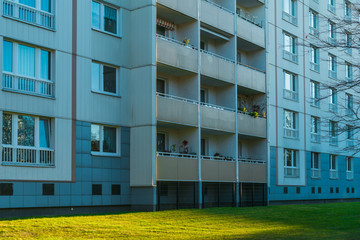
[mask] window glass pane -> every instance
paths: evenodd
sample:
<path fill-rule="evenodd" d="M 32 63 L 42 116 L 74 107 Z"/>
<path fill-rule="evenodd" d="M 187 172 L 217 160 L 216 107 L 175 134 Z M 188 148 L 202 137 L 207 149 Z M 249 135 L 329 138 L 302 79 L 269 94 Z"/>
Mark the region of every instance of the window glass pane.
<path fill-rule="evenodd" d="M 100 65 L 96 63 L 92 63 L 92 69 L 91 67 L 92 75 L 91 77 L 92 81 L 92 89 L 95 90 L 100 90 Z"/>
<path fill-rule="evenodd" d="M 36 8 L 35 7 L 35 0 L 19 0 L 19 3 L 32 7 Z"/>
<path fill-rule="evenodd" d="M 39 122 L 39 137 L 40 147 L 45 148 L 50 148 L 50 120 L 48 119 L 40 119 Z"/>
<path fill-rule="evenodd" d="M 12 115 L 3 113 L 3 121 L 2 144 L 6 144 L 11 145 L 12 143 Z"/>
<path fill-rule="evenodd" d="M 34 117 L 18 115 L 18 145 L 25 146 L 34 146 L 35 126 L 34 128 L 35 123 L 35 119 Z"/>
<path fill-rule="evenodd" d="M 41 0 L 41 9 L 42 11 L 51 12 L 51 0 Z"/>
<path fill-rule="evenodd" d="M 94 1 L 92 3 L 92 26 L 95 28 L 100 29 L 100 6 L 101 8 L 100 4 Z"/>
<path fill-rule="evenodd" d="M 13 46 L 12 42 L 4 41 L 3 44 L 3 71 L 12 72 L 12 62 Z"/>
<path fill-rule="evenodd" d="M 103 139 L 103 152 L 116 153 L 116 128 L 110 127 L 108 127 L 104 126 L 103 129 L 104 136 Z"/>
<path fill-rule="evenodd" d="M 159 133 L 157 133 L 157 151 L 160 152 L 164 152 L 165 150 L 165 134 Z M 205 144 L 201 146 L 203 147 L 201 148 L 205 148 Z M 203 143 L 203 141 L 200 142 Z M 205 154 L 205 149 L 204 152 Z"/>
<path fill-rule="evenodd" d="M 51 79 L 50 75 L 51 71 L 50 72 L 51 61 L 50 56 L 51 56 L 50 52 L 42 50 L 41 51 L 41 78 L 44 79 L 49 80 Z"/>
<path fill-rule="evenodd" d="M 91 151 L 94 151 L 99 152 L 100 150 L 100 126 L 98 125 L 91 125 Z"/>
<path fill-rule="evenodd" d="M 18 59 L 19 64 L 18 68 L 20 76 L 21 75 L 35 77 L 35 48 L 30 47 L 22 45 L 19 44 L 19 61 Z"/>
<path fill-rule="evenodd" d="M 104 87 L 104 91 L 114 93 L 116 93 L 116 68 L 108 67 L 109 66 L 105 66 L 103 67 Z"/>
<path fill-rule="evenodd" d="M 104 10 L 105 14 L 104 19 L 104 30 L 108 32 L 110 32 L 116 34 L 117 32 L 117 10 L 113 8 L 107 7 L 109 6 L 104 6 Z"/>
<path fill-rule="evenodd" d="M 157 93 L 160 93 L 165 94 L 165 81 L 161 79 L 157 79 Z"/>

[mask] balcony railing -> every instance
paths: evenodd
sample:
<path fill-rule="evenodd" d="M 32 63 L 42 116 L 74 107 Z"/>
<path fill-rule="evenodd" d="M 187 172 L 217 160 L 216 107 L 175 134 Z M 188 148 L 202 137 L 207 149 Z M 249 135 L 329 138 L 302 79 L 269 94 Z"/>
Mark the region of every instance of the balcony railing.
<path fill-rule="evenodd" d="M 346 171 L 346 178 L 347 180 L 351 180 L 354 179 L 354 172 L 352 171 Z"/>
<path fill-rule="evenodd" d="M 207 2 L 212 5 L 220 9 L 229 13 L 234 14 L 232 11 L 214 2 L 210 0 L 202 0 L 206 2 Z"/>
<path fill-rule="evenodd" d="M 218 156 L 209 156 L 201 155 L 201 159 L 205 160 L 209 160 L 224 161 L 234 161 L 236 160 L 232 157 Z"/>
<path fill-rule="evenodd" d="M 3 146 L 2 151 L 2 163 L 5 164 L 21 165 L 32 166 L 55 166 L 54 155 L 54 150 L 50 149 L 39 149 L 31 147 L 16 146 Z"/>
<path fill-rule="evenodd" d="M 312 98 L 310 99 L 311 103 L 310 102 L 311 106 L 316 107 L 320 107 L 320 99 L 314 98 Z"/>
<path fill-rule="evenodd" d="M 235 63 L 235 61 L 230 59 L 214 53 L 204 50 L 201 49 L 200 51 L 203 53 L 216 57 L 229 62 L 231 63 Z"/>
<path fill-rule="evenodd" d="M 298 178 L 299 176 L 299 168 L 295 167 L 286 167 L 285 165 L 284 170 L 284 176 L 290 178 Z"/>
<path fill-rule="evenodd" d="M 157 156 L 171 157 L 178 158 L 198 158 L 198 155 L 194 154 L 183 153 L 167 152 L 157 152 Z"/>
<path fill-rule="evenodd" d="M 319 37 L 319 30 L 315 28 L 310 26 L 309 29 L 310 34 L 316 37 Z"/>
<path fill-rule="evenodd" d="M 243 64 L 245 63 L 237 62 L 237 64 L 245 67 L 258 72 L 263 73 L 265 74 L 266 72 L 257 68 L 253 67 L 249 65 Z"/>
<path fill-rule="evenodd" d="M 297 129 L 285 128 L 284 129 L 284 137 L 296 139 L 298 138 L 298 131 Z"/>
<path fill-rule="evenodd" d="M 180 97 L 167 94 L 157 92 L 156 95 L 164 98 L 176 100 L 183 102 L 185 102 L 195 104 L 199 103 L 195 100 L 193 100 L 185 98 Z"/>
<path fill-rule="evenodd" d="M 335 169 L 330 169 L 330 173 L 329 171 L 330 175 L 330 179 L 337 179 L 338 177 L 338 171 Z"/>
<path fill-rule="evenodd" d="M 236 12 L 238 16 L 239 17 L 259 27 L 263 28 L 264 22 L 263 24 L 263 20 L 258 19 L 258 16 L 254 16 L 252 15 L 248 12 L 242 9 L 237 8 Z"/>
<path fill-rule="evenodd" d="M 347 139 L 346 142 L 346 147 L 350 147 L 348 148 L 353 147 L 354 147 L 354 140 L 352 139 Z"/>
<path fill-rule="evenodd" d="M 195 46 L 191 44 L 187 44 L 183 42 L 179 41 L 175 39 L 170 38 L 159 34 L 156 34 L 156 37 L 170 42 L 183 46 L 189 48 L 196 50 L 197 50 L 197 46 L 196 48 Z"/>
<path fill-rule="evenodd" d="M 311 71 L 312 70 L 318 72 L 320 71 L 320 65 L 318 63 L 310 62 Z"/>
<path fill-rule="evenodd" d="M 36 95 L 46 97 L 54 97 L 54 83 L 50 81 L 31 78 L 27 77 L 19 76 L 9 73 L 3 73 L 2 85 L 2 89 L 5 90 L 24 93 L 27 94 Z"/>
<path fill-rule="evenodd" d="M 329 111 L 336 113 L 337 113 L 338 110 L 337 105 L 338 104 L 333 103 L 329 103 Z"/>
<path fill-rule="evenodd" d="M 321 170 L 316 168 L 312 168 L 311 171 L 311 177 L 314 178 L 321 178 Z"/>
<path fill-rule="evenodd" d="M 261 160 L 257 160 L 246 158 L 239 158 L 238 161 L 242 163 L 246 163 L 257 164 L 266 164 L 266 161 Z"/>
<path fill-rule="evenodd" d="M 327 9 L 331 12 L 335 14 L 336 12 L 336 6 L 334 5 L 328 4 L 327 7 Z"/>
<path fill-rule="evenodd" d="M 285 88 L 283 92 L 284 96 L 283 97 L 290 100 L 297 101 L 298 99 L 298 93 L 295 91 L 290 90 L 286 89 Z"/>
<path fill-rule="evenodd" d="M 339 145 L 338 144 L 338 137 L 336 136 L 330 136 L 329 140 L 329 144 L 335 146 Z"/>
<path fill-rule="evenodd" d="M 234 109 L 221 106 L 213 104 L 201 102 L 200 104 L 203 106 L 204 106 L 217 109 L 222 110 L 234 112 L 236 111 Z"/>
<path fill-rule="evenodd" d="M 293 62 L 296 63 L 298 63 L 298 55 L 295 53 L 290 52 L 286 50 L 284 50 L 283 53 L 283 58 Z"/>
<path fill-rule="evenodd" d="M 321 137 L 319 133 L 311 133 L 311 142 L 317 143 L 321 143 L 320 142 Z"/>
<path fill-rule="evenodd" d="M 282 16 L 282 18 L 286 21 L 291 23 L 295 25 L 297 25 L 297 17 L 289 14 L 290 13 L 287 13 L 283 11 Z"/>
<path fill-rule="evenodd" d="M 13 18 L 19 20 L 36 25 L 50 29 L 55 29 L 55 18 L 54 14 L 34 8 L 18 3 L 8 0 L 3 0 L 3 15 L 7 17 Z"/>

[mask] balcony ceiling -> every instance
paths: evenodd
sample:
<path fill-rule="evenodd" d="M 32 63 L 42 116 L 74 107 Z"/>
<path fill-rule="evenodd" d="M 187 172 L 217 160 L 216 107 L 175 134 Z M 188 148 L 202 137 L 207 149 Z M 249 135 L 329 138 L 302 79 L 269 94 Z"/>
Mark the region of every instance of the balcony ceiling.
<path fill-rule="evenodd" d="M 252 89 L 241 86 L 238 85 L 238 93 L 246 95 L 254 95 L 263 94 L 261 95 L 265 94 L 265 93 Z"/>
<path fill-rule="evenodd" d="M 166 7 L 159 4 L 157 4 L 157 17 L 161 19 L 166 20 L 175 24 L 183 24 L 196 21 L 192 18 L 181 13 Z"/>
<path fill-rule="evenodd" d="M 233 84 L 220 80 L 203 75 L 201 75 L 201 84 L 202 84 L 215 87 L 224 87 L 233 85 Z"/>
<path fill-rule="evenodd" d="M 237 40 L 237 48 L 246 52 L 251 52 L 256 51 L 264 49 L 263 48 L 250 42 L 245 40 L 238 37 Z"/>
<path fill-rule="evenodd" d="M 236 0 L 237 4 L 246 8 L 250 8 L 259 6 L 264 5 L 263 1 L 265 0 Z"/>
<path fill-rule="evenodd" d="M 177 68 L 167 65 L 159 63 L 157 63 L 157 72 L 163 73 L 166 74 L 173 76 L 179 77 L 183 76 L 187 76 L 197 74 L 195 73 L 181 69 Z"/>
<path fill-rule="evenodd" d="M 235 133 L 223 131 L 214 129 L 202 128 L 201 129 L 201 134 L 212 135 L 231 135 L 235 134 Z"/>

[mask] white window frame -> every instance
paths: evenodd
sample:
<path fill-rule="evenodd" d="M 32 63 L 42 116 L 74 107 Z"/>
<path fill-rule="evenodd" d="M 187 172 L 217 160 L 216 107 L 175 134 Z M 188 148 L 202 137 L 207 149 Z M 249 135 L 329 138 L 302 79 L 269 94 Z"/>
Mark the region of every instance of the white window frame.
<path fill-rule="evenodd" d="M 298 150 L 290 149 L 286 149 L 285 147 L 284 152 L 284 177 L 297 178 L 299 178 L 299 152 Z M 286 158 L 287 154 L 285 153 L 290 152 L 291 154 L 291 164 L 289 167 L 287 164 L 287 160 Z M 290 171 L 290 175 L 289 173 Z"/>
<path fill-rule="evenodd" d="M 121 132 L 121 128 L 116 126 L 106 125 L 91 123 L 91 125 L 95 125 L 100 127 L 99 130 L 100 130 L 99 141 L 99 151 L 92 151 L 91 149 L 91 155 L 98 156 L 109 156 L 120 157 L 121 155 Z M 103 131 L 104 127 L 108 127 L 115 128 L 116 130 L 116 142 L 117 140 L 116 147 L 116 153 L 103 152 L 103 140 L 104 142 L 103 135 Z"/>
<path fill-rule="evenodd" d="M 92 29 L 98 31 L 114 36 L 118 37 L 122 37 L 122 20 L 121 22 L 122 16 L 122 8 L 112 5 L 97 1 L 92 0 L 91 3 L 91 8 L 93 2 L 100 4 L 100 28 L 94 27 L 92 23 L 91 21 L 91 23 Z M 105 13 L 104 6 L 106 6 L 115 9 L 117 12 L 117 30 L 116 28 L 117 33 L 115 34 L 111 32 L 105 31 L 104 21 L 104 17 Z M 92 9 L 91 12 L 92 14 Z"/>
<path fill-rule="evenodd" d="M 352 64 L 351 64 L 347 62 L 345 62 L 345 77 L 346 81 L 351 82 L 353 78 L 353 68 Z"/>
<path fill-rule="evenodd" d="M 346 157 L 346 179 L 349 180 L 353 180 L 354 178 L 354 162 L 353 158 L 349 157 Z"/>
<path fill-rule="evenodd" d="M 320 153 L 315 152 L 311 152 L 311 177 L 314 178 L 321 178 L 321 164 L 320 155 L 321 157 Z M 318 164 L 317 163 L 318 167 L 319 168 L 315 168 L 315 158 L 316 159 L 318 159 L 317 160 Z M 316 158 L 315 157 L 315 155 L 318 157 Z"/>
<path fill-rule="evenodd" d="M 284 93 L 283 97 L 286 99 L 292 100 L 294 101 L 298 101 L 298 79 L 297 75 L 287 71 L 284 71 Z M 288 78 L 290 82 L 288 84 L 287 82 Z M 288 85 L 290 86 L 287 86 Z"/>
<path fill-rule="evenodd" d="M 310 34 L 311 34 L 317 37 L 319 36 L 319 14 L 313 10 L 311 9 L 309 9 L 309 30 Z"/>
<path fill-rule="evenodd" d="M 336 12 L 336 1 L 334 0 L 328 0 L 328 11 L 329 11 L 335 14 Z"/>
<path fill-rule="evenodd" d="M 0 122 L 3 126 L 3 115 L 6 114 L 11 115 L 12 121 L 12 129 L 11 133 L 12 143 L 10 144 L 3 144 L 1 138 L 1 152 L 5 148 L 13 148 L 13 158 L 12 162 L 4 162 L 4 159 L 1 159 L 3 165 L 14 165 L 35 167 L 38 166 L 55 166 L 54 144 L 54 121 L 52 118 L 23 114 L 7 112 L 1 112 L 1 118 Z M 21 116 L 34 117 L 34 146 L 23 146 L 18 144 L 18 117 Z M 48 119 L 50 124 L 49 128 L 49 141 L 50 147 L 48 148 L 44 147 L 40 147 L 40 137 L 39 128 L 40 119 Z M 34 150 L 35 152 L 36 163 L 18 163 L 16 160 L 17 155 L 16 152 L 17 149 L 24 151 L 29 151 Z M 52 163 L 46 164 L 40 162 L 40 151 L 48 151 L 52 159 Z M 3 133 L 1 129 L 1 137 Z"/>
<path fill-rule="evenodd" d="M 311 45 L 310 52 L 310 63 L 311 67 L 310 69 L 314 71 L 318 72 L 320 71 L 319 56 L 319 48 L 318 48 L 313 45 Z"/>
<path fill-rule="evenodd" d="M 286 32 L 283 32 L 283 43 L 284 47 L 283 52 L 283 58 L 292 62 L 297 63 L 298 63 L 298 55 L 297 38 L 294 36 Z M 290 40 L 288 45 L 286 39 Z"/>
<path fill-rule="evenodd" d="M 290 110 L 284 110 L 284 137 L 287 138 L 298 139 L 299 135 L 298 132 L 299 132 L 298 127 L 298 113 Z M 291 126 L 289 127 L 286 126 L 286 116 L 288 112 L 290 117 L 291 115 L 290 123 L 291 121 Z"/>
<path fill-rule="evenodd" d="M 328 57 L 328 75 L 330 78 L 337 79 L 337 59 L 335 55 L 329 54 Z"/>
<path fill-rule="evenodd" d="M 283 0 L 283 11 L 282 18 L 286 21 L 292 24 L 297 25 L 297 1 L 295 0 Z"/>
<path fill-rule="evenodd" d="M 345 38 L 346 44 L 345 53 L 350 54 L 348 55 L 352 55 L 352 34 L 348 32 L 345 32 Z"/>
<path fill-rule="evenodd" d="M 100 68 L 100 70 L 99 75 L 100 73 L 99 80 L 99 89 L 94 89 L 94 87 L 92 83 L 92 71 L 91 74 L 91 91 L 97 93 L 99 93 L 112 96 L 120 97 L 120 67 L 118 67 L 108 64 L 101 63 L 96 61 L 92 61 L 91 66 L 91 72 L 92 70 L 93 64 L 98 64 Z M 116 91 L 115 93 L 104 91 L 104 66 L 109 67 L 116 69 Z"/>
<path fill-rule="evenodd" d="M 338 159 L 336 155 L 330 154 L 329 157 L 329 167 L 330 175 L 330 179 L 337 179 L 338 177 Z M 333 160 L 335 160 L 334 163 L 335 161 L 335 165 L 334 167 Z"/>
<path fill-rule="evenodd" d="M 330 21 L 328 21 L 328 42 L 333 45 L 336 44 L 336 24 L 334 22 Z"/>
<path fill-rule="evenodd" d="M 329 124 L 329 139 L 330 145 L 337 146 L 338 144 L 338 122 L 332 121 L 330 119 Z"/>
<path fill-rule="evenodd" d="M 316 107 L 320 107 L 320 83 L 312 80 L 310 80 L 310 92 L 311 106 Z"/>
<path fill-rule="evenodd" d="M 315 116 L 311 116 L 310 120 L 311 128 L 310 127 L 311 133 L 311 141 L 316 143 L 320 143 L 320 135 L 321 131 L 320 118 Z M 315 127 L 314 125 L 315 123 Z"/>
<path fill-rule="evenodd" d="M 351 4 L 350 2 L 345 0 L 344 3 L 344 19 L 347 21 L 351 21 L 352 17 L 352 13 Z"/>

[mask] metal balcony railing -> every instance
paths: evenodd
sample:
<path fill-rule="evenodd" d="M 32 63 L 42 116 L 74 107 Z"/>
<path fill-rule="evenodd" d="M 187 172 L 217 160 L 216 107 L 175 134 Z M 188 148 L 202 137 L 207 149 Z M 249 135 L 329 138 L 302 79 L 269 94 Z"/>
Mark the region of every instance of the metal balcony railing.
<path fill-rule="evenodd" d="M 167 99 L 171 99 L 179 101 L 184 102 L 195 104 L 197 104 L 199 103 L 195 100 L 193 100 L 185 98 L 180 97 L 167 94 L 157 92 L 156 95 L 160 97 L 166 98 Z"/>
<path fill-rule="evenodd" d="M 195 159 L 193 158 L 198 158 L 198 155 L 194 154 L 184 153 L 166 152 L 157 152 L 157 156 L 169 157 L 178 158 L 190 158 Z"/>
<path fill-rule="evenodd" d="M 295 63 L 298 63 L 298 55 L 295 53 L 290 52 L 285 50 L 283 50 L 283 58 L 287 60 L 291 61 Z"/>
<path fill-rule="evenodd" d="M 321 170 L 316 168 L 312 168 L 311 171 L 311 177 L 314 178 L 321 178 Z"/>
<path fill-rule="evenodd" d="M 48 97 L 54 97 L 54 91 L 55 89 L 54 84 L 52 81 L 36 79 L 23 76 L 15 75 L 11 73 L 3 73 L 2 84 L 2 89 L 10 91 L 13 91 L 28 94 L 41 96 Z"/>
<path fill-rule="evenodd" d="M 338 137 L 336 136 L 330 136 L 329 140 L 329 144 L 334 146 L 338 146 Z"/>
<path fill-rule="evenodd" d="M 329 175 L 330 173 L 330 179 L 337 179 L 338 177 L 338 171 L 335 169 L 330 169 Z"/>
<path fill-rule="evenodd" d="M 7 0 L 3 0 L 3 15 L 7 17 L 13 18 L 19 20 L 36 25 L 50 29 L 55 29 L 55 18 L 54 14 L 34 8 L 28 6 L 23 4 L 17 3 L 13 1 Z"/>
<path fill-rule="evenodd" d="M 354 172 L 352 171 L 347 171 L 346 174 L 346 178 L 347 180 L 351 180 L 354 179 Z"/>
<path fill-rule="evenodd" d="M 311 106 L 316 107 L 320 107 L 320 100 L 317 98 L 312 98 L 310 99 L 311 103 L 310 102 Z"/>
<path fill-rule="evenodd" d="M 156 34 L 156 37 L 163 40 L 177 44 L 177 45 L 189 48 L 196 50 L 198 49 L 193 45 L 189 43 L 190 44 L 187 44 L 183 42 L 179 41 L 175 39 L 170 38 L 159 34 Z"/>
<path fill-rule="evenodd" d="M 54 153 L 54 149 L 40 149 L 32 147 L 16 146 L 2 146 L 2 163 L 5 164 L 22 165 L 37 166 L 55 166 Z"/>
<path fill-rule="evenodd" d="M 298 93 L 295 91 L 290 90 L 286 89 L 284 89 L 283 93 L 283 97 L 290 100 L 297 101 L 298 99 Z"/>
<path fill-rule="evenodd" d="M 285 128 L 284 126 L 284 137 L 296 139 L 298 138 L 298 131 L 297 129 Z"/>
<path fill-rule="evenodd" d="M 310 62 L 310 66 L 311 70 L 318 72 L 320 71 L 320 65 L 318 63 Z"/>
<path fill-rule="evenodd" d="M 289 14 L 289 13 L 283 11 L 282 14 L 282 18 L 286 21 L 292 23 L 292 24 L 297 25 L 297 17 Z"/>
<path fill-rule="evenodd" d="M 258 16 L 254 16 L 252 15 L 248 12 L 242 9 L 238 8 L 236 11 L 236 12 L 238 16 L 239 17 L 259 27 L 263 28 L 264 22 L 263 24 L 263 20 L 259 19 Z"/>
<path fill-rule="evenodd" d="M 298 178 L 299 176 L 299 168 L 297 167 L 286 167 L 285 165 L 284 170 L 284 176 L 290 178 Z"/>
<path fill-rule="evenodd" d="M 316 28 L 310 26 L 309 29 L 309 33 L 314 36 L 317 37 L 319 37 L 319 30 Z"/>
<path fill-rule="evenodd" d="M 205 160 L 209 160 L 224 161 L 235 161 L 235 158 L 231 157 L 219 156 L 211 156 L 201 155 L 201 159 Z"/>
<path fill-rule="evenodd" d="M 311 133 L 311 142 L 317 143 L 321 143 L 320 142 L 321 137 L 319 133 Z"/>

